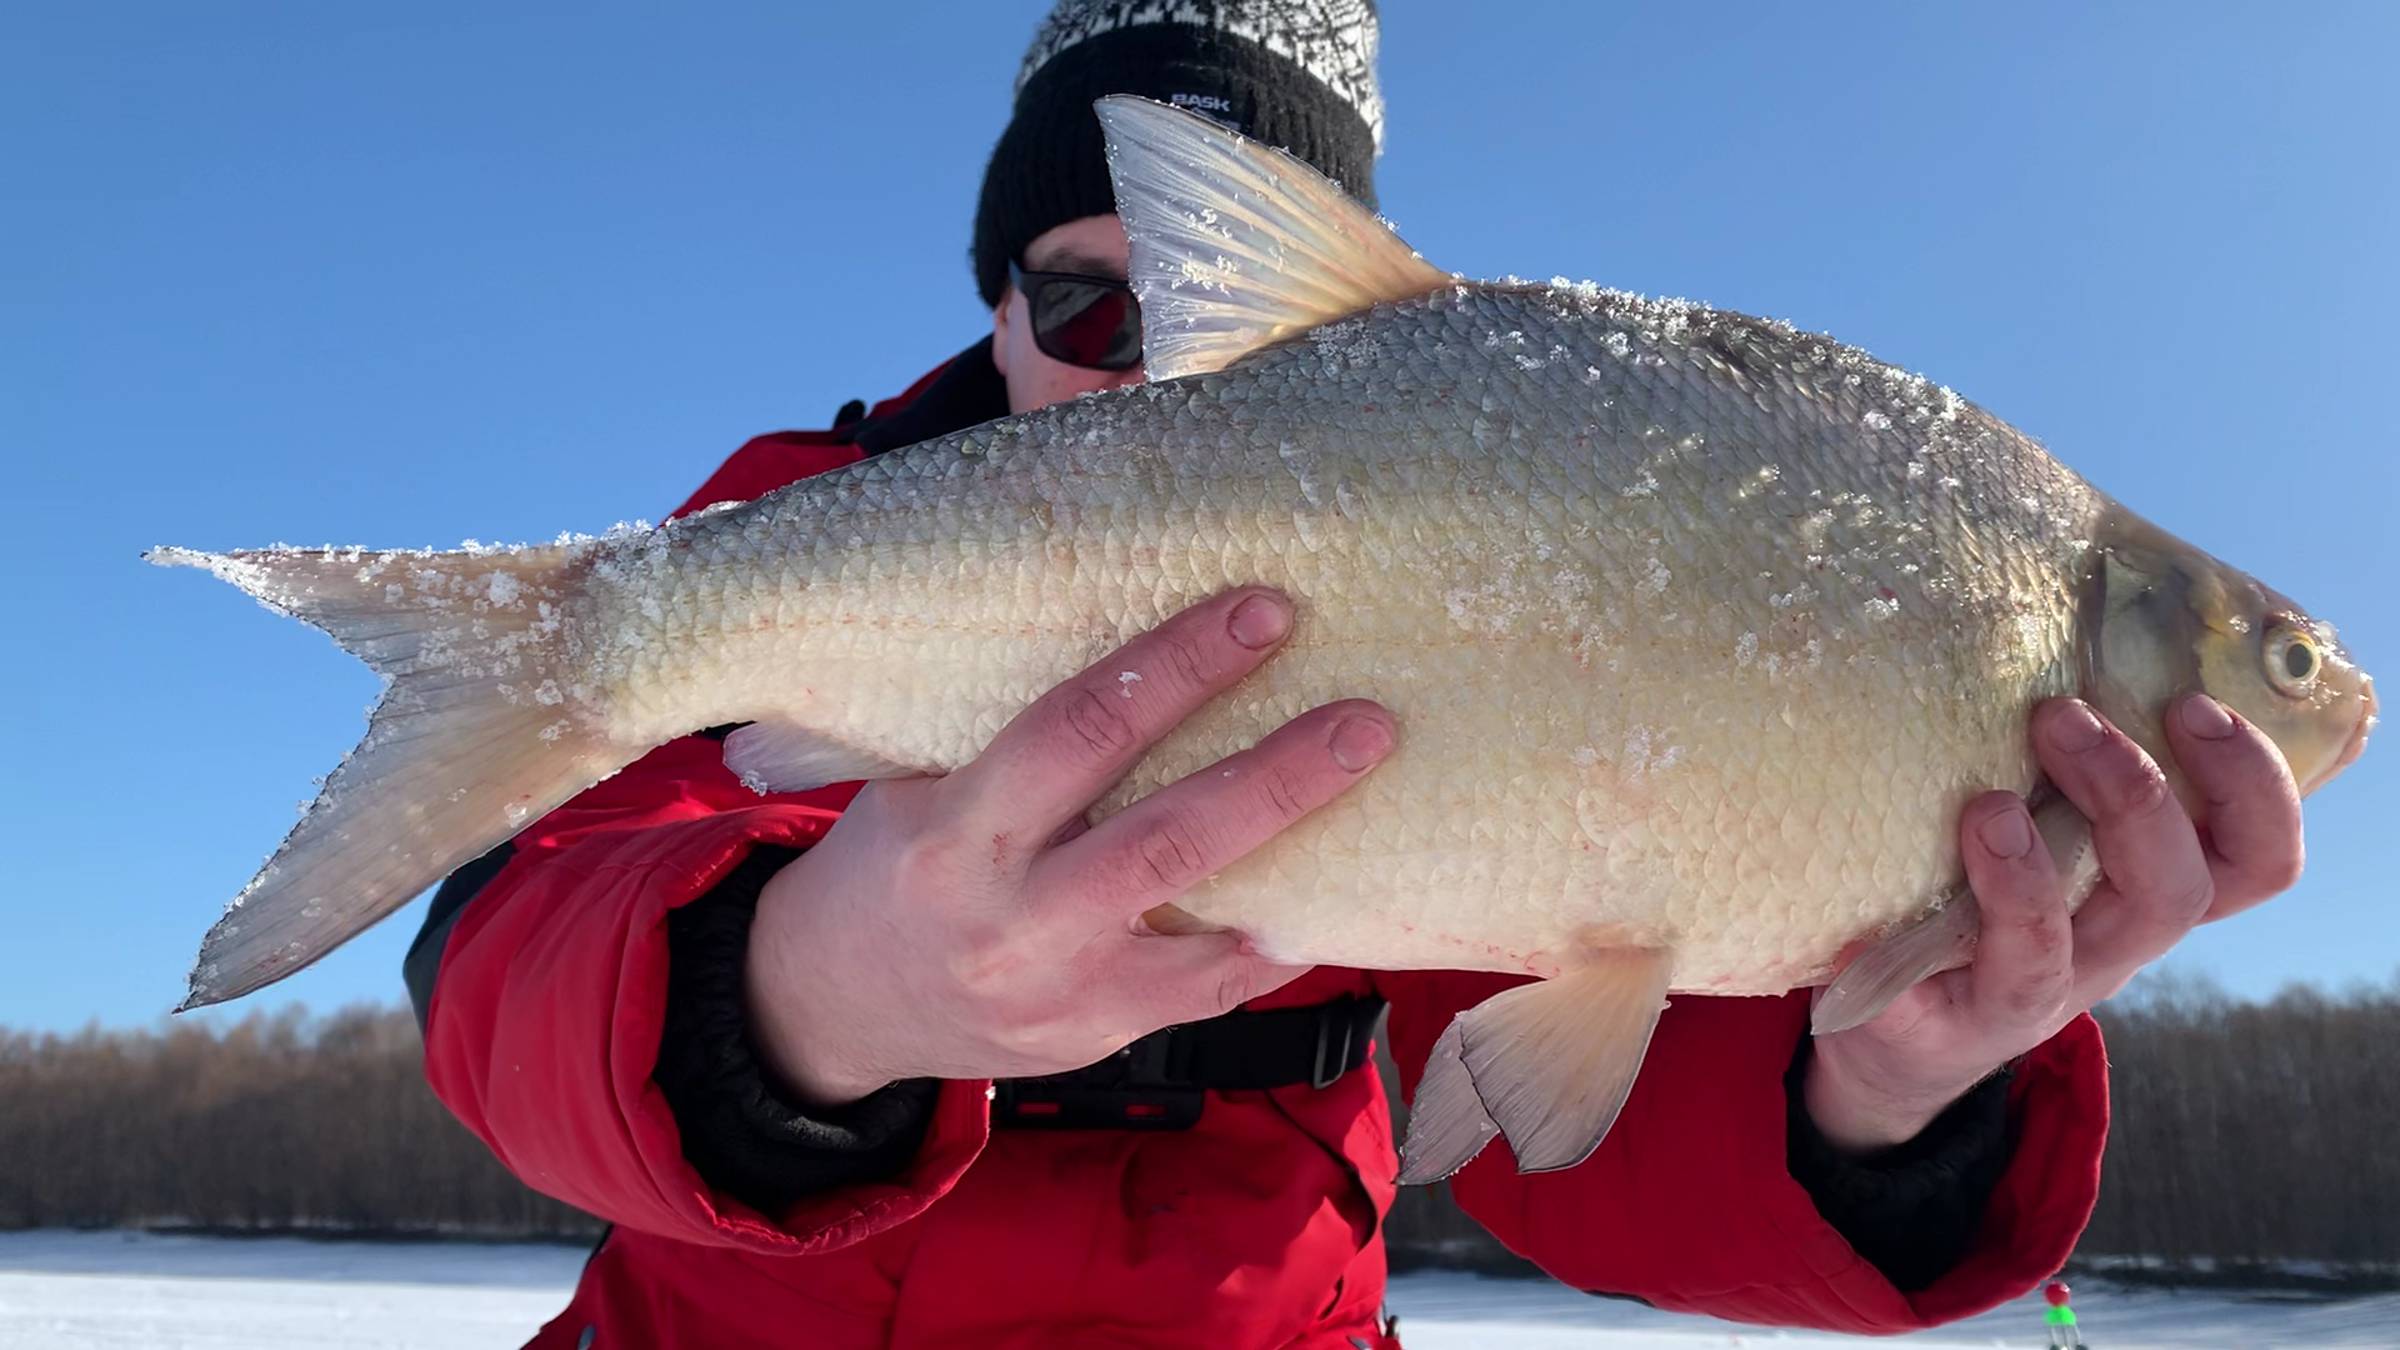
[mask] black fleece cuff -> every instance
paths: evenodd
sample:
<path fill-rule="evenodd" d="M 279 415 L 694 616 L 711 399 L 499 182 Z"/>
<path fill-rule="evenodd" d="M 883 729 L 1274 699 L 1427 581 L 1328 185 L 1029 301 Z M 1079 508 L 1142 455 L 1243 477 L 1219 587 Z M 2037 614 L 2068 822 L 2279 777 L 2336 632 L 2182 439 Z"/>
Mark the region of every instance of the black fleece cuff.
<path fill-rule="evenodd" d="M 771 1216 L 809 1194 L 896 1177 L 919 1152 L 939 1086 L 933 1079 L 897 1082 L 844 1107 L 802 1109 L 777 1088 L 749 1038 L 744 994 L 744 968 L 751 923 L 765 881 L 799 854 L 791 849 L 760 844 L 710 892 L 669 915 L 670 984 L 655 1079 L 666 1097 L 681 1133 L 684 1156 L 710 1185 Z"/>
<path fill-rule="evenodd" d="M 1914 1138 L 1896 1146 L 1860 1157 L 1845 1153 L 1824 1138 L 1805 1109 L 1802 1082 L 1814 1043 L 1805 1036 L 1787 1074 L 1787 1164 L 1791 1174 L 1806 1189 L 1820 1214 L 1866 1260 L 1904 1293 L 1925 1289 L 1947 1274 L 1971 1249 L 1989 1199 L 2008 1163 L 2014 1143 L 2007 1124 L 2007 1069 L 1968 1092 Z"/>

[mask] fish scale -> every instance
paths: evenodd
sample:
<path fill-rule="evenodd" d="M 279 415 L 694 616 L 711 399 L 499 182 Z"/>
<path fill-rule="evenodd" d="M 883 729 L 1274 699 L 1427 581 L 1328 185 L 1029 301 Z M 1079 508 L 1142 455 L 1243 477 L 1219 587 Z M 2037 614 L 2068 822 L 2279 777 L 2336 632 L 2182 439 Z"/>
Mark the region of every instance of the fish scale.
<path fill-rule="evenodd" d="M 1787 324 L 1564 282 L 1469 284 L 1439 273 L 1308 167 L 1184 113 L 1113 97 L 1100 105 L 1143 314 L 1147 383 L 1003 419 L 655 528 L 529 549 L 430 553 L 282 550 L 156 556 L 205 566 L 331 633 L 393 681 L 364 739 L 202 946 L 191 1002 L 227 999 L 300 968 L 456 866 L 664 740 L 732 721 L 727 764 L 762 791 L 959 768 L 1039 695 L 1190 604 L 1238 585 L 1281 587 L 1298 612 L 1275 658 L 1165 736 L 1095 809 L 1104 816 L 1247 747 L 1309 707 L 1372 698 L 1397 716 L 1398 747 L 1354 788 L 1148 917 L 1158 931 L 1232 930 L 1275 959 L 1365 967 L 1486 969 L 1541 977 L 1461 1015 L 1438 1042 L 1415 1103 L 1404 1180 L 1440 1177 L 1504 1134 L 1525 1169 L 1567 1167 L 1588 1154 L 1625 1098 L 1666 991 L 1769 994 L 1832 980 L 1816 1011 L 1820 1031 L 1855 1023 L 1970 949 L 1975 931 L 1953 829 L 1971 795 L 2040 788 L 2024 720 L 2043 697 L 2082 694 L 2173 771 L 2158 719 L 2174 694 L 2203 687 L 2269 733 L 2307 791 L 2359 753 L 2374 706 L 2370 682 L 2295 604 L 2138 519 L 2004 422 L 1923 378 Z M 2088 821 L 2046 796 L 2034 819 L 2076 899 L 2097 879 Z M 1099 695 L 1144 700 L 1176 672 L 1125 667 Z"/>
<path fill-rule="evenodd" d="M 1926 908 L 1958 872 L 1949 820 L 1975 790 L 2034 782 L 2020 727 L 2031 700 L 2072 690 L 2072 588 L 2028 581 L 2067 575 L 2103 500 L 2025 439 L 1955 403 L 1926 455 L 1943 473 L 1910 478 L 1906 435 L 1859 435 L 1867 402 L 1851 379 L 1921 389 L 1885 367 L 1837 361 L 1832 344 L 1697 310 L 1566 288 L 1458 289 L 1371 309 L 1330 339 L 1294 341 L 1220 374 L 1062 405 L 691 522 L 666 571 L 628 584 L 727 619 L 722 641 L 678 642 L 623 621 L 646 665 L 623 679 L 680 693 L 611 732 L 620 741 L 667 738 L 697 715 L 802 725 L 888 761 L 935 773 L 966 763 L 1029 699 L 1185 605 L 1240 583 L 1281 586 L 1304 614 L 1275 663 L 1161 743 L 1102 806 L 1105 813 L 1238 750 L 1308 706 L 1367 696 L 1404 712 L 1403 745 L 1373 779 L 1186 897 L 1182 909 L 1293 961 L 1558 972 L 1595 930 L 1677 950 L 1675 988 L 1772 993 L 1823 977 L 1848 939 Z M 1729 342 L 1752 364 L 1801 373 L 1762 385 L 1717 354 Z M 782 670 L 810 672 L 809 699 L 784 700 Z M 1514 409 L 1500 433 L 1484 408 Z"/>

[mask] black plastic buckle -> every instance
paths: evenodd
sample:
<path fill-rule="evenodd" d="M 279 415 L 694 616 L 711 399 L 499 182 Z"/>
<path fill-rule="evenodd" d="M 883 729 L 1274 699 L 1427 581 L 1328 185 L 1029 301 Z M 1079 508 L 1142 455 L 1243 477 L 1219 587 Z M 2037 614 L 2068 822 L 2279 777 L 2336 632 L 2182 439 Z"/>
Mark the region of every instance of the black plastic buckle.
<path fill-rule="evenodd" d="M 1332 1085 L 1349 1071 L 1349 1061 L 1356 1031 L 1348 1003 L 1327 1004 L 1317 1017 L 1310 1087 L 1321 1091 Z M 1330 1032 L 1337 1024 L 1340 1032 L 1338 1049 L 1334 1047 Z"/>

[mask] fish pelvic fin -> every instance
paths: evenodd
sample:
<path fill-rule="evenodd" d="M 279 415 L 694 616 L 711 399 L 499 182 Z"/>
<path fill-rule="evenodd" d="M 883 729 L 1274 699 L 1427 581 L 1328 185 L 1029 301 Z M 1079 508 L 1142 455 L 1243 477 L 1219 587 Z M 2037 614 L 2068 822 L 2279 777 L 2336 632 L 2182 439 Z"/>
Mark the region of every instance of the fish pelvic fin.
<path fill-rule="evenodd" d="M 1413 1102 L 1399 1182 L 1420 1185 L 1445 1178 L 1467 1164 L 1494 1136 L 1506 1136 L 1521 1173 L 1556 1171 L 1582 1163 L 1602 1141 L 1627 1100 L 1664 1005 L 1672 974 L 1672 952 L 1664 949 L 1613 949 L 1599 952 L 1558 977 L 1505 991 L 1458 1015 L 1436 1044 Z"/>
<path fill-rule="evenodd" d="M 1417 255 L 1391 228 L 1311 165 L 1279 149 L 1246 139 L 1206 117 L 1132 95 L 1112 95 L 1097 102 L 1116 199 L 1131 244 L 1130 279 L 1141 305 L 1145 372 L 1154 381 L 1221 370 L 1246 354 L 1382 303 L 1425 295 L 1456 280 Z"/>
<path fill-rule="evenodd" d="M 1888 932 L 1853 958 L 1813 1001 L 1811 1016 L 1812 1035 L 1831 1035 L 1857 1027 L 1878 1016 L 1911 987 L 1936 974 L 1971 962 L 1980 936 L 1980 910 L 1963 878 L 1947 891 L 1937 908 Z M 2032 815 L 2038 837 L 2049 850 L 2071 910 L 2080 906 L 2101 876 L 2089 821 L 2063 795 L 2050 788 L 2037 793 Z"/>
<path fill-rule="evenodd" d="M 932 768 L 912 767 L 819 731 L 782 721 L 762 719 L 734 730 L 725 740 L 724 759 L 728 769 L 747 786 L 758 793 L 806 791 L 835 783 L 912 776 L 937 772 Z"/>
<path fill-rule="evenodd" d="M 287 837 L 204 937 L 180 1011 L 238 998 L 311 964 L 455 869 L 634 758 L 603 736 L 570 662 L 572 613 L 586 554 L 577 544 L 510 550 L 387 552 L 274 548 L 215 554 L 159 547 L 144 556 L 155 564 L 201 567 L 242 588 L 273 610 L 311 622 L 387 680 L 364 737 L 328 778 Z"/>

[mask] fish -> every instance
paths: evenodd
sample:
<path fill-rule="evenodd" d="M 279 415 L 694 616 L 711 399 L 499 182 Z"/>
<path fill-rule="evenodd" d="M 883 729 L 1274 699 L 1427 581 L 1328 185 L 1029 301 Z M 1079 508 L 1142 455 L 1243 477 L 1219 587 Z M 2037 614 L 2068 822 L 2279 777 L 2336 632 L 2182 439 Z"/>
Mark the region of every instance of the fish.
<path fill-rule="evenodd" d="M 2079 694 L 2146 748 L 2196 813 L 2160 724 L 2174 695 L 2204 689 L 2269 735 L 2308 792 L 2360 755 L 2375 715 L 2373 684 L 2329 627 L 2288 598 L 2140 518 L 2016 429 L 1942 385 L 1790 323 L 1563 280 L 1474 282 L 1436 268 L 1313 167 L 1196 114 L 1121 95 L 1097 104 L 1141 309 L 1147 381 L 995 421 L 661 525 L 509 548 L 152 550 L 153 562 L 200 567 L 329 634 L 386 681 L 363 738 L 201 942 L 185 1007 L 239 998 L 308 965 L 464 863 L 665 741 L 726 723 L 725 763 L 761 793 L 957 769 L 1041 693 L 1187 605 L 1243 584 L 1283 589 L 1298 613 L 1279 655 L 1164 739 L 1095 810 L 1104 817 L 1335 698 L 1374 698 L 1397 715 L 1400 741 L 1375 775 L 1145 920 L 1156 932 L 1235 931 L 1258 953 L 1291 963 L 1500 971 L 1533 977 L 1456 1016 L 1434 1047 L 1413 1109 L 1401 1180 L 1437 1180 L 1503 1137 L 1523 1171 L 1559 1170 L 1589 1156 L 1627 1097 L 1668 994 L 1769 995 L 1821 984 L 1818 1033 L 1862 1022 L 1918 978 L 1967 959 L 1975 928 L 1953 824 L 1970 796 L 1997 787 L 2028 794 L 2042 836 L 2080 897 L 2097 877 L 2088 822 L 2043 782 L 2025 727 L 2038 700 Z"/>

